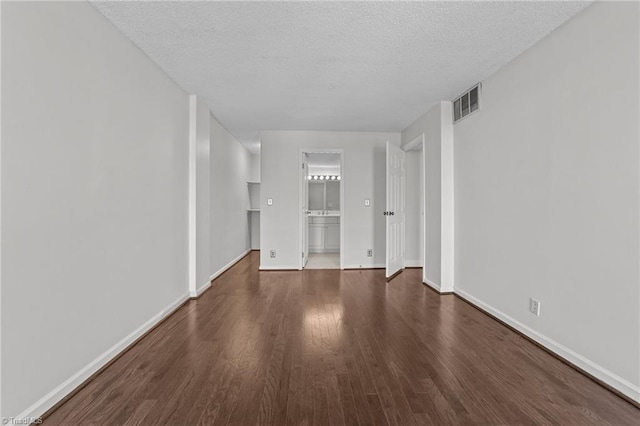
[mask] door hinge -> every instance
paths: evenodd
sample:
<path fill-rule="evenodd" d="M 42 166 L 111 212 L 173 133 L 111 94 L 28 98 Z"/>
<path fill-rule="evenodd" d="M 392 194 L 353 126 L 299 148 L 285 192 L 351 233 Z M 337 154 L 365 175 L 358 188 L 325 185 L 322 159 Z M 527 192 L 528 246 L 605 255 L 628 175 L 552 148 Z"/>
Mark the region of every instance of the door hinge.
<path fill-rule="evenodd" d="M 302 164 L 302 169 L 306 168 L 305 167 L 305 165 L 303 162 Z"/>
<path fill-rule="evenodd" d="M 302 257 L 304 260 L 304 252 L 302 252 Z"/>

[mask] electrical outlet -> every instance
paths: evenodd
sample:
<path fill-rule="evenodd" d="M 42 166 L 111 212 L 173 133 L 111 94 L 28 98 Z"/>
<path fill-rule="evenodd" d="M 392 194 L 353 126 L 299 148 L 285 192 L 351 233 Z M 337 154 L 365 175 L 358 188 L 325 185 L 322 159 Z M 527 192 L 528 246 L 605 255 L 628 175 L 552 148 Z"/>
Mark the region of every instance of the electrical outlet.
<path fill-rule="evenodd" d="M 538 300 L 531 298 L 530 297 L 529 305 L 529 309 L 532 314 L 539 316 L 540 314 L 540 303 Z"/>
<path fill-rule="evenodd" d="M 276 250 L 270 250 L 270 257 L 272 258 L 276 258 Z"/>
<path fill-rule="evenodd" d="M 372 257 L 373 254 L 373 250 L 371 249 L 367 249 L 367 257 Z"/>

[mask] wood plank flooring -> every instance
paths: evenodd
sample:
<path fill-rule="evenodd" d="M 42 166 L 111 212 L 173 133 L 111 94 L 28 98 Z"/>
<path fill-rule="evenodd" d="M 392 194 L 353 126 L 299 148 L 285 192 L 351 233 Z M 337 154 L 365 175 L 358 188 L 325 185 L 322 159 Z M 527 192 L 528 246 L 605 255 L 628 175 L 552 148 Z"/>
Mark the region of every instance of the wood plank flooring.
<path fill-rule="evenodd" d="M 477 424 L 488 425 L 623 425 L 640 424 L 639 410 L 453 295 L 441 296 L 421 285 L 419 268 L 407 270 L 387 284 L 382 270 L 309 270 L 301 272 L 258 272 L 259 253 L 253 252 L 214 282 L 201 299 L 189 302 L 117 360 L 45 420 L 44 425 L 358 425 Z"/>

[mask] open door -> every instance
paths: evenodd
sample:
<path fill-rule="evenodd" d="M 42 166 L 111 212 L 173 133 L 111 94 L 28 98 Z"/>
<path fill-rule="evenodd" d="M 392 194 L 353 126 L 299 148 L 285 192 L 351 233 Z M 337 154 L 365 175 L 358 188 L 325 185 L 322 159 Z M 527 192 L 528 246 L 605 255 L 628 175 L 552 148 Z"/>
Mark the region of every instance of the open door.
<path fill-rule="evenodd" d="M 404 176 L 405 154 L 400 148 L 387 142 L 386 149 L 386 210 L 384 214 L 386 217 L 386 276 L 388 280 L 400 272 L 404 267 Z"/>
<path fill-rule="evenodd" d="M 305 267 L 308 261 L 309 251 L 309 228 L 308 224 L 309 220 L 309 177 L 307 153 L 302 153 L 302 188 L 301 195 L 302 199 L 301 206 L 302 206 L 301 213 L 301 224 L 302 228 L 301 231 L 302 239 L 301 270 Z"/>

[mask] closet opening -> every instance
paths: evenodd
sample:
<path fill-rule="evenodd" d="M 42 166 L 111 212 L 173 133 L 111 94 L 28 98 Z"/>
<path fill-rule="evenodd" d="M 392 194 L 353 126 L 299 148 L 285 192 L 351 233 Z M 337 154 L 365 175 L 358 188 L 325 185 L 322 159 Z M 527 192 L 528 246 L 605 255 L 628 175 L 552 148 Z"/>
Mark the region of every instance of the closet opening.
<path fill-rule="evenodd" d="M 425 175 L 425 163 L 426 157 L 424 135 L 420 135 L 402 148 L 405 152 L 405 218 L 404 261 L 404 268 L 422 268 L 424 277 L 426 236 L 425 228 L 426 224 Z"/>

